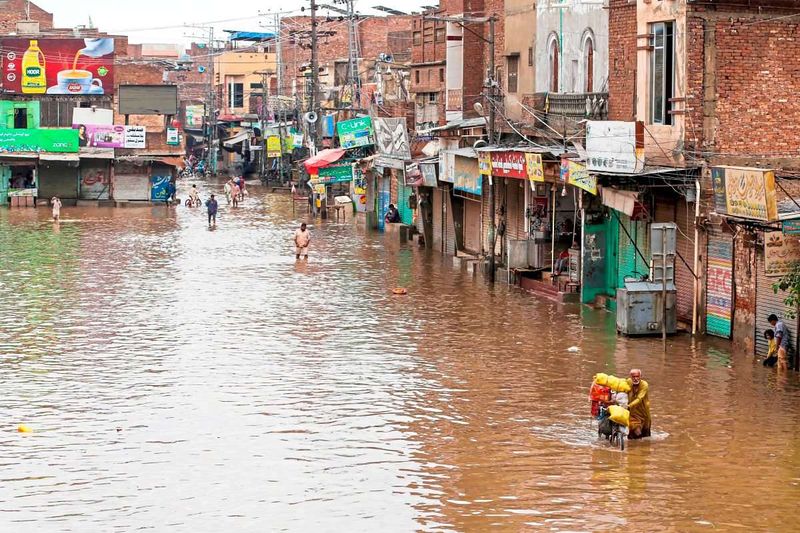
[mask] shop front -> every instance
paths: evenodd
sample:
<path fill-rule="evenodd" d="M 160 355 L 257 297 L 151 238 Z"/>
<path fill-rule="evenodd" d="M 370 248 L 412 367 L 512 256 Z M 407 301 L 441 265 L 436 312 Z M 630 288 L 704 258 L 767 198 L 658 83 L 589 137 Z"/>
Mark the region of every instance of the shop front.
<path fill-rule="evenodd" d="M 138 160 L 118 160 L 115 165 L 115 169 L 112 180 L 113 196 L 114 200 L 120 202 L 146 202 L 150 201 L 150 167 L 149 162 Z"/>
<path fill-rule="evenodd" d="M 38 154 L 0 154 L 0 206 L 27 207 L 33 207 L 38 195 Z"/>
<path fill-rule="evenodd" d="M 78 154 L 43 154 L 39 157 L 39 198 L 48 199 L 57 196 L 65 203 L 74 202 L 79 198 L 80 168 L 80 160 Z"/>
<path fill-rule="evenodd" d="M 80 177 L 79 188 L 79 199 L 86 201 L 101 201 L 111 199 L 112 165 L 114 154 L 113 150 L 102 151 L 98 150 L 93 152 L 81 152 L 79 172 Z"/>

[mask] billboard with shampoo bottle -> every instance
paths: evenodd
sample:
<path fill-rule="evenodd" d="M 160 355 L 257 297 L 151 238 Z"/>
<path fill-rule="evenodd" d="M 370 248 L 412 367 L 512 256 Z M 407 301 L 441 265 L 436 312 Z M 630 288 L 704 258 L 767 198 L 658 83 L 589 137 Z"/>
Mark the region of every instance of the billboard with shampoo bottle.
<path fill-rule="evenodd" d="M 0 82 L 4 91 L 19 94 L 82 95 L 95 95 L 112 94 L 114 89 L 113 71 L 114 65 L 114 40 L 110 38 L 65 39 L 49 38 L 34 39 L 28 38 L 4 38 L 1 43 L 3 76 Z"/>

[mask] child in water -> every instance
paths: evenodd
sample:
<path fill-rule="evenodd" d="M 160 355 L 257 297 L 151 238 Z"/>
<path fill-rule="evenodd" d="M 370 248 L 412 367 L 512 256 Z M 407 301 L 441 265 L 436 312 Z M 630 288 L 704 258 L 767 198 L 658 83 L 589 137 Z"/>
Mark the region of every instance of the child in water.
<path fill-rule="evenodd" d="M 764 330 L 764 336 L 768 343 L 768 351 L 766 359 L 763 362 L 763 366 L 774 367 L 776 363 L 778 358 L 777 354 L 778 348 L 777 343 L 775 339 L 775 335 L 774 330 L 770 329 Z"/>

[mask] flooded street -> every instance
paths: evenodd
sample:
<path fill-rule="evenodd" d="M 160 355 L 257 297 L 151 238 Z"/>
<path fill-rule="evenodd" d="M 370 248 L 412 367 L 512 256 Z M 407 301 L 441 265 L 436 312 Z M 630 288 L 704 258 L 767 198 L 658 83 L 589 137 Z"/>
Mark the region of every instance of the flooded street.
<path fill-rule="evenodd" d="M 222 204 L 216 231 L 207 229 L 204 209 L 154 207 L 124 209 L 64 208 L 58 228 L 48 221 L 49 209 L 0 209 L 0 531 L 28 532 L 229 531 L 605 531 L 624 527 L 630 531 L 792 531 L 800 489 L 800 384 L 795 373 L 780 377 L 748 356 L 732 354 L 728 342 L 674 337 L 665 355 L 660 339 L 631 341 L 615 335 L 613 315 L 578 307 L 562 307 L 499 284 L 493 288 L 454 269 L 447 258 L 347 224 L 313 221 L 310 260 L 296 263 L 291 240 L 299 221 L 287 196 L 270 195 L 253 186 L 250 198 L 236 211 Z M 655 437 L 618 452 L 599 440 L 590 424 L 587 394 L 594 372 L 625 373 L 640 366 L 651 390 Z M 393 287 L 408 287 L 408 296 L 392 296 Z M 35 430 L 30 434 L 16 433 L 21 422 Z"/>

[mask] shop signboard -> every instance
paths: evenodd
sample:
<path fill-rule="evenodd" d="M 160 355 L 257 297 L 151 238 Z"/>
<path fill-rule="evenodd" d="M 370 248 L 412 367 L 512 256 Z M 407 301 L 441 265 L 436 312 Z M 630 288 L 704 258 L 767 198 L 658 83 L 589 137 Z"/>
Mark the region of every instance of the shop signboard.
<path fill-rule="evenodd" d="M 529 180 L 532 191 L 536 191 L 536 182 L 544 182 L 544 169 L 541 154 L 535 153 L 525 153 L 527 175 Z"/>
<path fill-rule="evenodd" d="M 585 165 L 572 161 L 568 161 L 568 169 L 569 173 L 567 182 L 574 186 L 590 193 L 590 194 L 597 195 L 597 180 L 595 175 L 590 174 Z"/>
<path fill-rule="evenodd" d="M 69 129 L 9 129 L 0 131 L 0 152 L 41 152 L 64 153 L 77 153 L 79 149 L 78 134 L 77 130 Z"/>
<path fill-rule="evenodd" d="M 476 195 L 482 195 L 482 189 L 483 175 L 479 173 L 477 160 L 472 158 L 456 157 L 454 167 L 454 189 Z"/>
<path fill-rule="evenodd" d="M 738 217 L 770 222 L 778 219 L 777 202 L 777 196 L 774 171 L 765 169 L 734 167 L 713 167 L 712 172 L 712 180 L 717 213 Z"/>
<path fill-rule="evenodd" d="M 198 130 L 203 128 L 203 124 L 205 112 L 205 105 L 187 105 L 185 109 L 185 129 L 191 129 Z"/>
<path fill-rule="evenodd" d="M 357 212 L 367 212 L 367 182 L 366 178 L 358 166 L 354 166 L 353 190 L 353 194 L 355 206 Z"/>
<path fill-rule="evenodd" d="M 336 127 L 341 147 L 346 149 L 350 148 L 373 145 L 373 129 L 371 117 L 360 117 L 337 123 Z"/>
<path fill-rule="evenodd" d="M 177 146 L 180 144 L 180 140 L 179 133 L 177 128 L 167 128 L 166 144 L 170 146 Z"/>
<path fill-rule="evenodd" d="M 405 118 L 376 118 L 374 124 L 376 145 L 378 153 L 390 157 L 406 160 L 411 158 L 410 144 L 406 122 Z"/>
<path fill-rule="evenodd" d="M 447 151 L 440 152 L 439 175 L 439 180 L 443 182 L 454 183 L 455 168 L 455 154 Z"/>
<path fill-rule="evenodd" d="M 640 173 L 644 168 L 644 130 L 642 122 L 604 121 L 588 121 L 586 128 L 586 148 L 587 168 L 591 171 L 601 171 L 625 174 L 631 174 Z"/>
<path fill-rule="evenodd" d="M 276 158 L 281 157 L 281 144 L 279 136 L 268 136 L 266 140 L 267 157 L 272 158 Z"/>
<path fill-rule="evenodd" d="M 429 187 L 437 187 L 437 165 L 434 163 L 420 163 L 420 169 L 422 173 L 423 185 Z"/>
<path fill-rule="evenodd" d="M 320 168 L 319 171 L 318 182 L 324 184 L 348 182 L 353 180 L 353 164 L 348 164 L 346 165 L 333 165 Z"/>
<path fill-rule="evenodd" d="M 156 202 L 166 202 L 169 194 L 171 176 L 153 176 L 150 178 L 151 186 L 151 191 L 150 200 Z"/>
<path fill-rule="evenodd" d="M 526 167 L 526 158 L 524 152 L 510 151 L 496 151 L 491 153 L 491 157 L 492 175 L 496 177 L 514 178 L 521 179 L 528 179 Z"/>
<path fill-rule="evenodd" d="M 73 124 L 72 128 L 78 131 L 79 147 L 106 148 L 111 149 L 116 148 L 127 148 L 142 149 L 146 148 L 146 128 L 141 126 L 107 125 L 89 124 Z"/>
<path fill-rule="evenodd" d="M 0 82 L 5 93 L 24 94 L 74 95 L 95 95 L 112 94 L 114 90 L 114 38 L 87 38 L 83 39 L 65 38 L 3 38 L 3 76 Z"/>
<path fill-rule="evenodd" d="M 800 260 L 800 237 L 792 235 L 786 235 L 781 231 L 774 231 L 772 232 L 765 232 L 764 237 L 765 268 L 767 277 L 781 277 L 791 272 L 793 265 Z"/>

